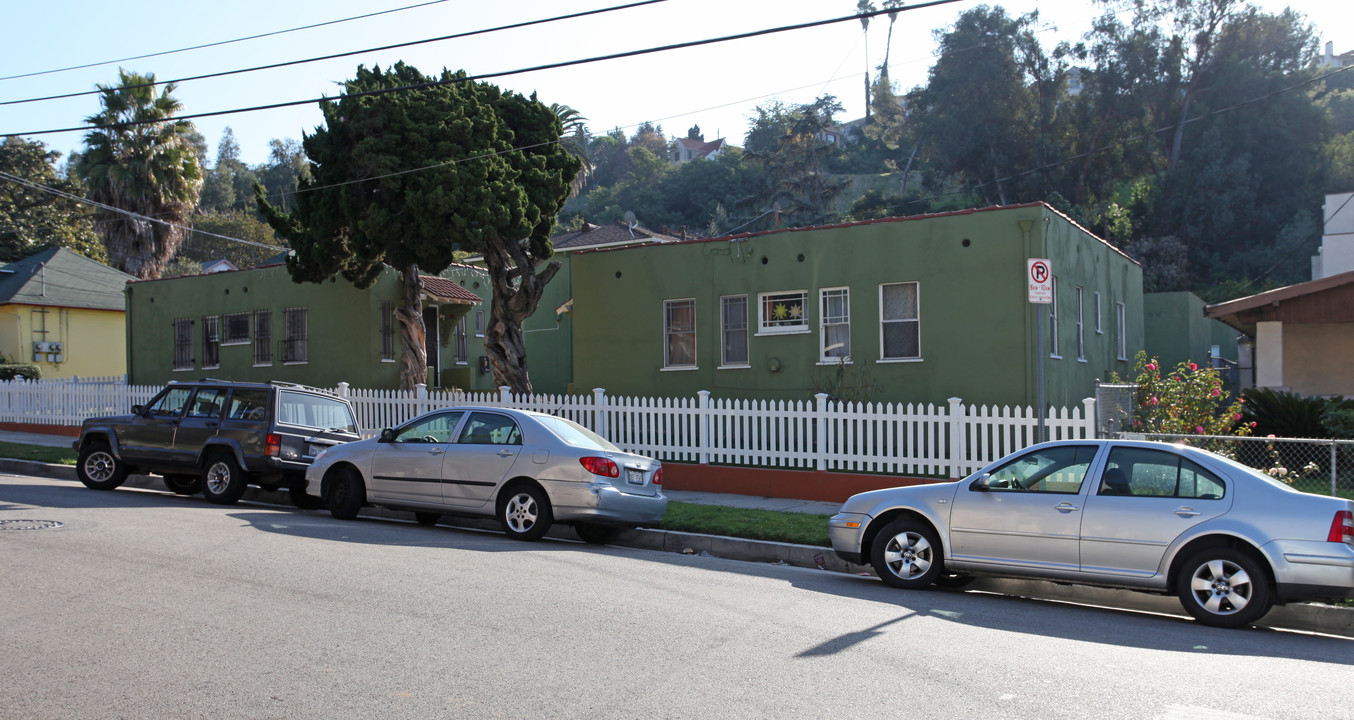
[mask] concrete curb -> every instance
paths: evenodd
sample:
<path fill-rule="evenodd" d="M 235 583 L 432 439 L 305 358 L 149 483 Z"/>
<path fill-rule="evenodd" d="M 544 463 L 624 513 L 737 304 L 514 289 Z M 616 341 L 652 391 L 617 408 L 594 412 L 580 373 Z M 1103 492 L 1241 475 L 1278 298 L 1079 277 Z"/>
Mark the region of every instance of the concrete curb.
<path fill-rule="evenodd" d="M 852 564 L 841 559 L 830 548 L 653 529 L 619 530 L 609 544 L 639 549 L 693 555 L 707 555 L 730 560 L 778 564 L 852 574 L 873 573 L 871 568 Z M 1054 583 L 1049 581 L 978 578 L 965 589 L 1012 596 L 1183 616 L 1183 609 L 1175 598 L 1131 591 Z M 1311 603 L 1297 603 L 1275 607 L 1263 618 L 1265 627 L 1320 633 L 1354 638 L 1354 609 Z M 0 458 L 0 472 L 78 481 L 73 466 Z M 499 524 L 491 519 L 445 516 L 439 524 L 453 527 L 498 532 Z M 250 486 L 244 495 L 243 500 L 292 507 L 288 494 L 282 491 L 272 492 Z M 364 517 L 414 521 L 414 513 L 367 506 L 360 514 Z M 167 491 L 160 477 L 133 474 L 123 487 Z M 546 536 L 554 539 L 577 541 L 577 536 L 571 527 L 556 524 Z"/>

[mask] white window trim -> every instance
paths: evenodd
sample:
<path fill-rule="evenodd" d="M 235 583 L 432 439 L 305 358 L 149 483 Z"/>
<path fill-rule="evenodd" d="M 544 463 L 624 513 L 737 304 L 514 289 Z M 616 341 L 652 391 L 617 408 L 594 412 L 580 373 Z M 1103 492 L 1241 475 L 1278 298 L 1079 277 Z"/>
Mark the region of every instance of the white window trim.
<path fill-rule="evenodd" d="M 750 339 L 753 335 L 750 321 L 747 316 L 751 309 L 748 302 L 748 294 L 725 295 L 720 297 L 720 364 L 715 368 L 719 370 L 738 369 L 751 369 Z M 747 340 L 745 350 L 749 358 L 745 363 L 728 364 L 724 356 L 725 342 L 725 335 L 728 330 L 724 325 L 725 315 L 724 309 L 726 299 L 742 298 L 744 305 L 744 326 L 743 331 Z"/>
<path fill-rule="evenodd" d="M 1077 362 L 1086 363 L 1087 361 L 1085 350 L 1084 325 L 1084 291 L 1082 286 L 1076 286 L 1077 306 L 1076 326 L 1077 330 Z"/>
<path fill-rule="evenodd" d="M 813 329 L 809 321 L 809 295 L 808 290 L 789 290 L 758 293 L 756 311 L 758 322 L 757 336 L 804 334 L 812 333 Z M 762 310 L 764 298 L 768 296 L 783 295 L 791 295 L 798 294 L 802 297 L 801 306 L 804 310 L 804 316 L 801 324 L 790 326 L 766 327 Z"/>
<path fill-rule="evenodd" d="M 1052 293 L 1052 301 L 1049 305 L 1048 315 L 1049 319 L 1049 357 L 1053 359 L 1062 359 L 1060 353 L 1058 325 L 1058 287 L 1057 276 L 1051 277 Z"/>
<path fill-rule="evenodd" d="M 1103 334 L 1101 301 L 1101 293 L 1098 291 L 1094 291 L 1095 317 L 1095 334 Z"/>
<path fill-rule="evenodd" d="M 824 365 L 851 364 L 850 331 L 850 291 L 848 286 L 820 288 L 819 295 L 819 355 L 818 365 Z M 847 328 L 847 353 L 843 356 L 835 356 L 827 355 L 827 319 L 824 306 L 830 293 L 841 293 L 846 303 L 846 319 L 845 324 Z"/>
<path fill-rule="evenodd" d="M 1126 311 L 1124 303 L 1118 302 L 1116 305 L 1116 318 L 1118 329 L 1118 354 L 1117 359 L 1121 361 L 1127 361 L 1126 324 Z"/>
<path fill-rule="evenodd" d="M 878 287 L 879 348 L 880 356 L 876 363 L 921 362 L 924 356 L 921 347 L 920 320 L 920 281 L 901 281 L 903 282 L 881 283 Z M 916 322 L 918 331 L 917 357 L 887 357 L 883 355 L 885 347 L 884 334 L 884 327 L 887 322 Z M 888 320 L 884 318 L 883 300 L 884 288 L 887 286 L 910 284 L 916 286 L 916 295 L 917 315 L 916 319 Z"/>
<path fill-rule="evenodd" d="M 661 371 L 686 371 L 699 369 L 698 360 L 698 332 L 695 321 L 696 298 L 692 297 L 663 299 L 661 325 L 662 340 L 661 347 Z M 693 362 L 689 365 L 670 365 L 668 354 L 669 331 L 668 322 L 668 310 L 672 303 L 689 303 L 692 310 L 692 350 Z"/>

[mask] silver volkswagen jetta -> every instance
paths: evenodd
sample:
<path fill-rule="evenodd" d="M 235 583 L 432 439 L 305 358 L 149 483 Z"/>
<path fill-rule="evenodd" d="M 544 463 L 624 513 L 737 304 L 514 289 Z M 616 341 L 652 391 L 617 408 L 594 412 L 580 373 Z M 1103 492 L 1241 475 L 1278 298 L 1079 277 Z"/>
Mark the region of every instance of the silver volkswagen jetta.
<path fill-rule="evenodd" d="M 351 519 L 366 504 L 413 511 L 419 523 L 434 524 L 442 514 L 494 516 L 511 538 L 539 540 L 555 521 L 573 523 L 581 539 L 595 543 L 605 542 L 614 528 L 659 524 L 668 502 L 661 490 L 662 466 L 656 459 L 623 451 L 602 437 L 571 420 L 535 412 L 499 408 L 457 407 L 429 412 L 398 427 L 383 430 L 379 437 L 340 445 L 319 454 L 307 473 L 308 492 L 325 499 L 334 518 Z"/>
<path fill-rule="evenodd" d="M 851 496 L 828 524 L 834 550 L 847 561 L 871 564 L 884 582 L 899 588 L 920 589 L 935 582 L 959 584 L 972 575 L 1024 577 L 1176 594 L 1187 611 L 1201 623 L 1233 628 L 1254 623 L 1276 602 L 1354 597 L 1354 501 L 1300 492 L 1264 474 L 1216 454 L 1184 446 L 1142 441 L 1078 440 L 1045 443 L 1014 453 L 962 480 L 873 491 Z"/>

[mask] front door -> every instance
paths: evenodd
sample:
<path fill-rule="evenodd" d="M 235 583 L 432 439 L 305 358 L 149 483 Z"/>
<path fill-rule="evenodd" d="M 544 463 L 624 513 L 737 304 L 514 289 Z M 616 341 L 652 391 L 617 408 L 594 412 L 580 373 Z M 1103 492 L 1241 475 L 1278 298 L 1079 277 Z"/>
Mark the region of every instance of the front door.
<path fill-rule="evenodd" d="M 440 335 L 438 321 L 438 306 L 432 305 L 423 308 L 425 327 L 425 344 L 427 360 L 429 371 L 429 387 L 441 387 L 440 370 Z"/>
<path fill-rule="evenodd" d="M 458 410 L 430 415 L 398 429 L 390 442 L 378 442 L 372 456 L 371 476 L 367 494 L 373 502 L 385 501 L 394 504 L 404 502 L 428 505 L 442 504 L 443 462 L 452 434 L 463 413 Z"/>
<path fill-rule="evenodd" d="M 1086 474 L 1098 450 L 1094 444 L 1045 448 L 1025 453 L 991 472 L 985 486 L 980 478 L 956 492 L 950 523 L 952 555 L 956 561 L 990 566 L 1001 569 L 1076 572 L 1080 567 L 1078 546 L 1084 496 L 1081 491 Z"/>

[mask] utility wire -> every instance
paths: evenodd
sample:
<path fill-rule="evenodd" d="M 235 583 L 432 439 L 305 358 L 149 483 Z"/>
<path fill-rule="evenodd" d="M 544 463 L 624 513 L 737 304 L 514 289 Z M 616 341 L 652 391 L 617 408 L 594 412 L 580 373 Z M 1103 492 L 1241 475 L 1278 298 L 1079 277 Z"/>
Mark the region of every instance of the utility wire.
<path fill-rule="evenodd" d="M 673 44 L 576 60 L 565 61 L 512 70 L 429 82 L 341 95 L 330 98 L 324 97 L 249 107 L 176 116 L 174 120 L 187 120 L 337 101 L 344 99 L 382 95 L 397 92 L 425 89 L 453 84 L 562 68 L 708 45 L 858 20 L 863 16 L 870 17 L 900 10 L 879 11 L 753 31 L 715 38 Z M 148 120 L 114 124 L 88 125 L 68 128 L 6 133 L 0 137 L 9 137 L 86 131 L 92 129 L 122 128 L 163 121 Z M 951 4 L 963 0 L 933 0 L 929 2 L 904 7 L 900 11 L 910 11 Z"/>
<path fill-rule="evenodd" d="M 0 77 L 1 81 L 51 74 L 112 64 L 191 51 L 305 30 L 419 8 L 441 3 L 448 0 L 433 0 L 424 3 L 335 20 L 228 40 L 219 41 L 173 50 L 156 52 L 114 60 L 102 61 L 61 68 Z"/>
<path fill-rule="evenodd" d="M 346 57 L 468 37 L 601 14 L 659 3 L 668 0 L 641 0 L 628 4 L 493 27 L 426 39 L 315 57 L 174 79 L 131 85 L 120 85 L 117 89 L 126 90 L 166 85 L 260 71 L 311 63 Z M 20 104 L 101 94 L 103 89 L 92 90 L 19 100 L 0 101 L 0 106 Z"/>

